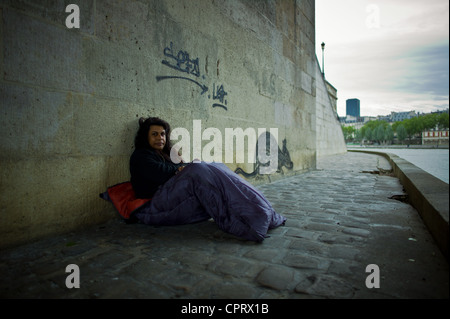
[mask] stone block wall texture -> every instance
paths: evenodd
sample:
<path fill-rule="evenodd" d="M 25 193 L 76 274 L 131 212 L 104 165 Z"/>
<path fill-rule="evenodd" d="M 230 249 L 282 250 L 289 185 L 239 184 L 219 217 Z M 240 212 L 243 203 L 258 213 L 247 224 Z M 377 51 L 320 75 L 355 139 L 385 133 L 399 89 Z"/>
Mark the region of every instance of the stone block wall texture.
<path fill-rule="evenodd" d="M 334 87 L 330 87 L 323 77 L 318 63 L 317 62 L 316 75 L 316 141 L 317 141 L 316 145 L 317 157 L 322 157 L 336 154 L 345 153 L 347 150 L 342 129 L 340 129 L 340 125 L 337 114 L 336 107 L 336 90 Z"/>
<path fill-rule="evenodd" d="M 346 151 L 336 141 L 341 128 L 332 118 L 315 56 L 314 0 L 139 0 L 0 0 L 0 248 L 23 243 L 48 235 L 70 231 L 91 224 L 100 223 L 116 216 L 110 205 L 97 196 L 109 186 L 129 179 L 128 163 L 140 117 L 157 116 L 167 119 L 173 128 L 186 128 L 191 134 L 191 147 L 199 136 L 193 133 L 194 120 L 201 120 L 201 133 L 207 128 L 218 128 L 224 140 L 226 128 L 277 129 L 280 152 L 280 171 L 271 175 L 259 175 L 254 163 L 226 163 L 233 170 L 239 168 L 250 174 L 249 182 L 261 183 L 315 168 L 318 154 Z M 73 2 L 80 9 L 80 28 L 68 28 L 66 7 Z M 205 146 L 213 139 L 207 135 L 201 143 Z"/>

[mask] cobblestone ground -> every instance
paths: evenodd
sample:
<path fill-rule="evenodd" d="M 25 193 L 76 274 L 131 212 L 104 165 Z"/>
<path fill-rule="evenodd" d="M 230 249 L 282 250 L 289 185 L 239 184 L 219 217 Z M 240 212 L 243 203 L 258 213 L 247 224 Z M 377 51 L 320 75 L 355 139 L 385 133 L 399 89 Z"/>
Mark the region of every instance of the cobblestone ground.
<path fill-rule="evenodd" d="M 406 203 L 390 198 L 395 195 L 405 195 L 397 178 L 375 172 L 391 169 L 389 163 L 383 157 L 361 153 L 348 153 L 321 159 L 316 170 L 260 186 L 277 211 L 287 217 L 286 225 L 269 232 L 270 237 L 260 244 L 243 241 L 223 232 L 211 221 L 190 225 L 170 227 L 154 227 L 138 224 L 128 225 L 117 219 L 82 231 L 45 239 L 31 244 L 0 252 L 0 297 L 5 298 L 254 298 L 449 298 L 448 264 L 431 237 L 416 210 Z M 80 288 L 67 289 L 65 267 L 70 264 L 77 264 L 80 270 Z M 376 264 L 379 269 L 379 288 L 367 288 L 366 279 L 375 276 L 375 272 L 366 272 L 366 266 Z"/>

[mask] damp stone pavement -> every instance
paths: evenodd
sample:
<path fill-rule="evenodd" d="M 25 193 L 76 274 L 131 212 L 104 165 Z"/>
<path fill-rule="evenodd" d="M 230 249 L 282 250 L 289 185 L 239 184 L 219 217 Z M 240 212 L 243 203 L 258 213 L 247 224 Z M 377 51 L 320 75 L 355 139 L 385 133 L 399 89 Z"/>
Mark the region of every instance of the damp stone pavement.
<path fill-rule="evenodd" d="M 220 230 L 213 221 L 181 226 L 155 227 L 138 224 L 125 224 L 119 218 L 75 232 L 43 239 L 26 245 L 0 251 L 0 298 L 55 298 L 60 299 L 83 298 L 240 299 L 318 299 L 327 298 L 372 299 L 449 298 L 449 270 L 447 261 L 435 243 L 416 210 L 407 203 L 389 198 L 395 195 L 405 195 L 398 178 L 378 172 L 391 169 L 389 162 L 378 155 L 351 152 L 320 159 L 315 170 L 259 186 L 276 210 L 288 218 L 285 226 L 269 231 L 270 237 L 260 244 L 241 240 Z M 78 265 L 78 271 L 65 268 L 73 264 Z"/>

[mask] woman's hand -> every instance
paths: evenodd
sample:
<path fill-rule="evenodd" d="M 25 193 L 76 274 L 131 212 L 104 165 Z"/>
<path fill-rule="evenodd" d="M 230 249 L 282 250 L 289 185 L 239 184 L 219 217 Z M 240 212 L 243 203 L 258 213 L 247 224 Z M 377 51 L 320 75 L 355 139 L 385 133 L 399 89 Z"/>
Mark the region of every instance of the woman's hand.
<path fill-rule="evenodd" d="M 177 174 L 182 171 L 185 167 L 186 166 L 182 166 L 178 167 L 178 168 L 175 173 L 176 174 Z"/>

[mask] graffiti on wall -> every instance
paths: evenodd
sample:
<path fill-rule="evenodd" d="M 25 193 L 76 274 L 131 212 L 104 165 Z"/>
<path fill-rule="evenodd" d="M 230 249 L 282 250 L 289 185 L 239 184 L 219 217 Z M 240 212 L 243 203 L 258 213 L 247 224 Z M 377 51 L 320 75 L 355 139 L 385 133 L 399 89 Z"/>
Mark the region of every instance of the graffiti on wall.
<path fill-rule="evenodd" d="M 174 54 L 172 41 L 169 46 L 164 49 L 164 56 L 169 59 L 162 60 L 162 64 L 163 64 L 174 69 L 178 71 L 183 72 L 194 75 L 194 76 L 199 77 L 200 75 L 199 62 L 199 58 L 191 59 L 189 53 L 185 51 L 181 50 L 176 54 Z"/>
<path fill-rule="evenodd" d="M 223 105 L 223 103 L 227 104 L 227 100 L 225 100 L 225 96 L 228 94 L 224 89 L 223 85 L 218 86 L 216 90 L 216 87 L 214 83 L 213 89 L 213 93 L 212 98 L 213 96 L 213 100 L 218 100 L 222 103 L 215 103 L 211 106 L 216 107 L 221 107 L 226 109 L 227 111 L 227 107 Z"/>
<path fill-rule="evenodd" d="M 200 87 L 201 91 L 199 95 L 203 95 L 211 90 L 206 84 L 200 82 L 205 79 L 205 75 L 201 76 L 199 58 L 191 58 L 190 54 L 186 51 L 180 49 L 176 54 L 173 48 L 173 42 L 170 42 L 170 45 L 163 50 L 164 58 L 162 64 L 179 72 L 186 73 L 186 76 L 156 76 L 157 83 L 163 80 L 175 79 L 188 81 L 195 84 Z M 217 85 L 213 83 L 212 95 L 211 93 L 207 95 L 208 98 L 213 100 L 212 108 L 219 107 L 228 110 L 226 97 L 228 94 L 225 89 L 223 84 Z M 186 77 L 188 76 L 195 76 L 195 78 Z"/>
<path fill-rule="evenodd" d="M 172 41 L 163 51 L 164 57 L 160 63 L 180 73 L 179 74 L 163 75 L 156 76 L 157 82 L 168 80 L 183 80 L 194 84 L 200 88 L 199 94 L 211 100 L 213 108 L 222 108 L 228 111 L 227 100 L 228 93 L 223 84 L 214 83 L 210 84 L 206 83 L 206 76 L 201 74 L 202 70 L 199 57 L 193 57 L 186 51 L 182 49 L 178 50 L 174 50 L 174 45 Z M 281 149 L 273 135 L 269 131 L 260 135 L 256 142 L 256 154 L 252 172 L 246 172 L 241 168 L 237 168 L 234 172 L 249 178 L 275 173 L 284 173 L 283 166 L 289 170 L 293 170 L 293 163 L 286 145 L 287 143 L 286 139 L 283 140 Z M 262 149 L 262 153 L 259 153 L 259 145 L 265 145 L 266 147 Z M 206 57 L 205 71 L 207 72 L 208 61 Z M 219 74 L 219 61 L 217 61 L 217 74 Z M 271 156 L 277 156 L 276 160 L 270 160 Z"/>
<path fill-rule="evenodd" d="M 278 145 L 278 165 L 276 173 L 284 173 L 282 168 L 285 167 L 289 170 L 293 170 L 293 163 L 290 156 L 289 152 L 287 148 L 287 140 L 283 139 L 282 145 L 283 143 L 282 150 Z M 255 177 L 261 175 L 261 168 L 264 167 L 270 166 L 270 162 L 263 163 L 259 158 L 258 151 L 256 153 L 256 161 L 253 168 L 253 171 L 249 173 L 245 172 L 242 168 L 238 167 L 235 171 L 235 173 L 240 174 L 248 178 Z M 270 132 L 266 131 L 265 133 L 266 137 L 262 139 L 264 133 L 258 138 L 256 146 L 256 150 L 260 149 L 259 148 L 259 143 L 265 140 L 266 145 L 265 149 L 266 151 L 266 155 L 270 155 L 270 145 L 275 139 Z"/>

